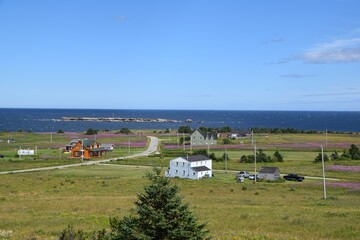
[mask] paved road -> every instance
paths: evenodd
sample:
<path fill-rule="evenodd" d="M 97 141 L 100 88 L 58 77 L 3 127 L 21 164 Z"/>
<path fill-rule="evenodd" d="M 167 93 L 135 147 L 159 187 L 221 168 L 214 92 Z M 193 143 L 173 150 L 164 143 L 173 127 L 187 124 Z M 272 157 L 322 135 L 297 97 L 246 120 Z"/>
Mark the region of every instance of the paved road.
<path fill-rule="evenodd" d="M 93 165 L 110 162 L 111 161 L 121 159 L 135 158 L 138 157 L 147 156 L 157 151 L 159 140 L 157 137 L 149 136 L 147 137 L 150 138 L 150 142 L 147 150 L 144 151 L 144 152 L 128 156 L 122 157 L 112 158 L 104 160 L 87 161 L 85 162 L 75 164 L 71 164 L 56 166 L 37 168 L 28 169 L 22 170 L 17 170 L 4 172 L 0 172 L 0 174 L 21 173 L 39 171 L 44 171 L 48 170 L 61 169 L 71 167 L 84 166 Z"/>

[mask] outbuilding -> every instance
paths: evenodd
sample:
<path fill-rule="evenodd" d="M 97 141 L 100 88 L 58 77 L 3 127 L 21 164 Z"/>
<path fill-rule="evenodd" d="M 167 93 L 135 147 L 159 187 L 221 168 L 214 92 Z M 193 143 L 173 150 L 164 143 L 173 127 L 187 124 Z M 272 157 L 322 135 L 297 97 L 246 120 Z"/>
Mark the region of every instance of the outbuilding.
<path fill-rule="evenodd" d="M 266 167 L 262 166 L 259 172 L 258 177 L 260 179 L 272 181 L 277 180 L 280 178 L 280 171 L 278 167 Z"/>

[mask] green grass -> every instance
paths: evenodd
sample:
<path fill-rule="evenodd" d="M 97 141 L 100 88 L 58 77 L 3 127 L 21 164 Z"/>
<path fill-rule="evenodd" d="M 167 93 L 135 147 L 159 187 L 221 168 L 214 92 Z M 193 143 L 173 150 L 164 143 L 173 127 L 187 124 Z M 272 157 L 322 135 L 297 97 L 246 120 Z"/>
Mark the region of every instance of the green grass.
<path fill-rule="evenodd" d="M 208 222 L 208 226 L 214 239 L 358 239 L 360 235 L 360 226 L 358 221 L 360 214 L 358 207 L 360 203 L 360 192 L 352 192 L 344 189 L 328 188 L 328 200 L 323 200 L 321 182 L 287 183 L 263 183 L 253 184 L 250 180 L 243 183 L 236 183 L 233 174 L 228 174 L 217 172 L 214 178 L 196 181 L 180 179 L 172 179 L 173 183 L 179 185 L 185 201 L 190 203 L 190 208 L 198 217 L 200 222 Z M 143 184 L 147 184 L 147 180 L 144 176 L 145 172 L 152 169 L 133 166 L 91 166 L 43 172 L 4 175 L 0 176 L 0 230 L 13 230 L 13 239 L 27 239 L 34 237 L 50 239 L 59 235 L 60 231 L 70 224 L 88 231 L 109 227 L 108 220 L 109 216 L 123 216 L 129 213 L 137 194 L 142 191 Z"/>
<path fill-rule="evenodd" d="M 0 139 L 3 140 L 0 144 L 0 154 L 4 154 L 6 158 L 0 159 L 0 172 L 15 170 L 62 165 L 66 164 L 79 163 L 80 159 L 75 159 L 69 158 L 70 154 L 63 153 L 62 151 L 72 138 L 93 138 L 96 136 L 86 136 L 80 133 L 70 134 L 52 134 L 52 142 L 51 139 L 51 134 L 27 133 L 22 132 L 8 133 L 0 132 Z M 100 158 L 94 158 L 90 160 L 100 160 L 110 158 L 121 157 L 126 156 L 144 151 L 145 147 L 131 147 L 130 149 L 126 146 L 116 146 L 115 150 L 111 152 L 108 152 Z M 139 138 L 138 136 L 116 135 L 115 137 L 107 138 L 97 138 L 97 141 L 105 143 L 120 142 L 127 143 L 129 140 L 134 143 L 144 141 L 146 141 L 146 137 Z M 21 148 L 24 149 L 37 149 L 37 156 L 23 156 L 20 158 L 17 154 L 17 150 Z M 15 142 L 9 144 L 5 141 L 10 138 L 14 138 Z"/>
<path fill-rule="evenodd" d="M 302 183 L 287 182 L 283 183 L 270 183 L 260 182 L 255 184 L 247 180 L 243 183 L 236 183 L 234 173 L 214 170 L 215 178 L 196 181 L 172 178 L 172 182 L 179 185 L 186 201 L 190 203 L 190 207 L 202 222 L 208 222 L 208 226 L 214 239 L 360 239 L 359 211 L 360 192 L 339 188 L 328 188 L 328 199 L 323 201 L 321 181 L 307 179 Z M 0 175 L 0 240 L 2 231 L 13 231 L 12 239 L 30 239 L 34 237 L 42 239 L 56 239 L 60 231 L 70 224 L 88 231 L 109 227 L 109 216 L 123 216 L 129 213 L 137 194 L 148 181 L 144 177 L 145 172 L 155 166 L 167 167 L 172 157 L 154 156 L 114 161 L 107 165 L 80 167 L 58 170 L 17 174 Z M 0 139 L 5 140 L 12 136 L 17 143 L 0 142 L 0 154 L 5 154 L 5 158 L 0 160 L 0 171 L 60 165 L 79 162 L 58 150 L 74 138 L 74 134 L 54 134 L 52 143 L 49 134 L 21 133 L 0 133 Z M 272 144 L 286 147 L 266 147 L 264 151 L 268 155 L 272 155 L 277 148 L 284 157 L 284 163 L 257 163 L 257 170 L 262 166 L 278 166 L 282 174 L 292 172 L 308 176 L 321 176 L 321 164 L 313 162 L 320 149 L 292 148 L 291 144 L 310 142 L 317 144 L 324 142 L 324 134 L 277 134 L 279 135 L 256 136 L 258 148 Z M 241 170 L 254 171 L 254 163 L 238 163 L 242 155 L 253 154 L 250 143 L 245 141 L 249 149 L 227 149 L 230 159 L 227 163 L 227 170 L 237 171 Z M 328 134 L 328 143 L 343 144 L 348 147 L 353 143 L 360 146 L 360 135 L 350 134 Z M 360 182 L 359 173 L 326 171 L 326 176 L 349 182 Z M 145 141 L 137 136 L 128 136 L 120 135 L 111 138 L 97 139 L 101 142 L 127 142 L 129 138 L 132 142 Z M 38 147 L 38 155 L 34 157 L 14 157 L 20 145 L 24 148 Z M 103 158 L 123 157 L 129 154 L 128 148 L 124 146 L 117 149 Z M 164 143 L 177 144 L 176 135 L 157 134 Z M 360 161 L 326 162 L 325 164 L 360 165 Z M 212 162 L 215 170 L 225 170 L 225 162 Z M 219 157 L 224 153 L 224 149 L 210 149 Z M 131 148 L 131 154 L 143 151 L 145 148 Z M 335 150 L 326 148 L 328 154 Z M 334 148 L 341 152 L 343 148 Z M 152 130 L 146 133 L 154 134 Z"/>

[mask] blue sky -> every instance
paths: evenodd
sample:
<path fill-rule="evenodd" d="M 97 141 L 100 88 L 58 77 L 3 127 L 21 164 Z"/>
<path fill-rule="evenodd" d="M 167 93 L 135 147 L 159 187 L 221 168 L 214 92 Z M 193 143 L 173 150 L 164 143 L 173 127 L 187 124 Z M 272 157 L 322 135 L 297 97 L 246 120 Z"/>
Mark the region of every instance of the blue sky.
<path fill-rule="evenodd" d="M 0 0 L 0 71 L 1 93 L 0 108 L 88 108 L 113 109 L 182 109 L 247 110 L 311 110 L 360 111 L 360 0 L 293 0 L 233 0 L 194 0 L 154 1 L 148 0 L 110 1 L 72 0 L 50 1 L 32 0 Z"/>

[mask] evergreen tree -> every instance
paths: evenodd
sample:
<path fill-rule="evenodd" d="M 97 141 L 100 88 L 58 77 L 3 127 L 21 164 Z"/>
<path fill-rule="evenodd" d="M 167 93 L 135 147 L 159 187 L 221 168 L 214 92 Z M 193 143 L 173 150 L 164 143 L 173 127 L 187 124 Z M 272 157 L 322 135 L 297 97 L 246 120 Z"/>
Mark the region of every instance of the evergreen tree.
<path fill-rule="evenodd" d="M 97 130 L 90 128 L 86 131 L 85 135 L 93 135 L 98 134 L 98 130 Z"/>
<path fill-rule="evenodd" d="M 128 128 L 121 128 L 118 133 L 124 134 L 128 134 L 127 135 L 131 133 L 132 133 L 130 129 Z"/>
<path fill-rule="evenodd" d="M 358 160 L 360 159 L 360 153 L 359 148 L 355 145 L 353 144 L 350 146 L 349 153 L 351 155 L 351 159 Z"/>
<path fill-rule="evenodd" d="M 189 126 L 180 126 L 178 129 L 178 133 L 191 133 L 191 127 Z"/>
<path fill-rule="evenodd" d="M 213 160 L 216 160 L 217 158 L 214 152 L 213 152 L 209 154 L 209 158 Z"/>
<path fill-rule="evenodd" d="M 317 157 L 316 157 L 314 161 L 317 162 L 322 162 L 322 153 L 319 153 Z M 327 154 L 324 154 L 324 162 L 327 161 L 329 161 L 329 158 Z"/>
<path fill-rule="evenodd" d="M 283 162 L 283 157 L 277 149 L 274 154 L 274 157 L 277 162 Z"/>
<path fill-rule="evenodd" d="M 144 187 L 144 193 L 138 194 L 138 199 L 135 203 L 134 214 L 126 216 L 122 219 L 115 217 L 110 219 L 110 223 L 112 231 L 110 237 L 114 240 L 151 240 L 180 240 L 193 239 L 191 240 L 209 239 L 208 235 L 208 231 L 204 230 L 205 224 L 198 224 L 197 220 L 189 210 L 187 204 L 182 204 L 182 197 L 178 195 L 178 186 L 170 184 L 170 180 L 161 175 L 160 169 L 154 167 L 154 173 L 148 173 L 147 177 L 151 182 L 149 185 Z"/>

